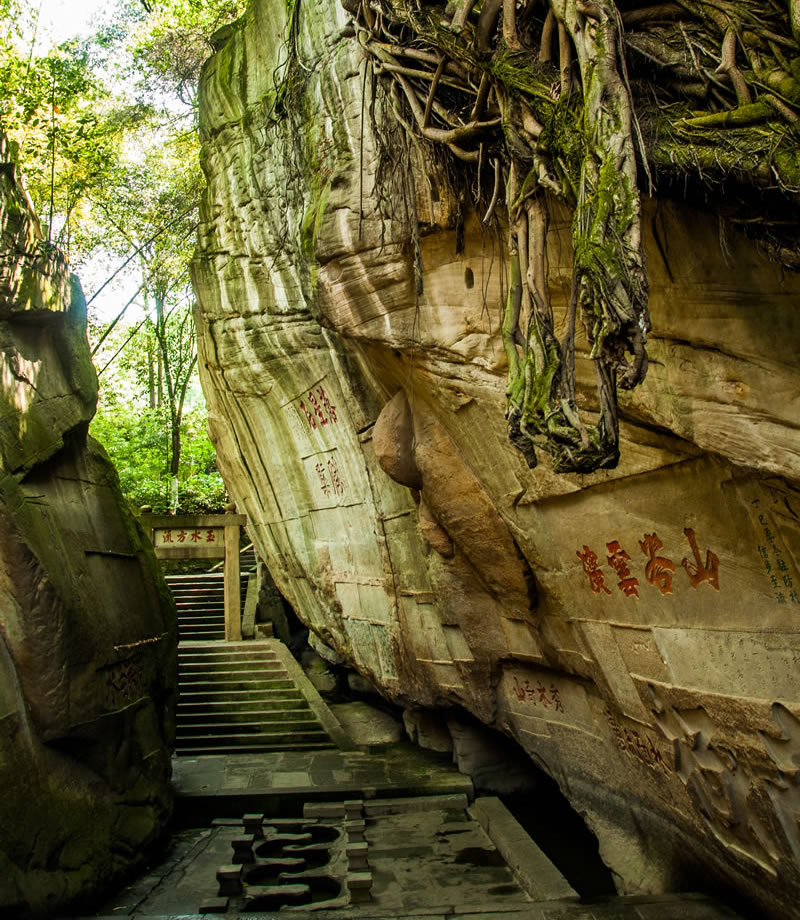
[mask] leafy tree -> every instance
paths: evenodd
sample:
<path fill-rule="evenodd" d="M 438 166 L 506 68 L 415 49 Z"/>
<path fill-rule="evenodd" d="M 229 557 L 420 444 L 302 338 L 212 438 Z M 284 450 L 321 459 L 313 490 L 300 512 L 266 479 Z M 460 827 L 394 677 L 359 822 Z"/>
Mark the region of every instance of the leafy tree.
<path fill-rule="evenodd" d="M 90 191 L 106 183 L 116 161 L 122 134 L 120 119 L 109 116 L 110 96 L 97 72 L 100 60 L 88 42 L 70 41 L 40 57 L 22 54 L 15 42 L 8 42 L 0 69 L 0 120 L 4 129 L 17 146 L 28 189 L 38 213 L 46 219 L 48 240 L 68 250 L 74 218 Z"/>
<path fill-rule="evenodd" d="M 219 28 L 237 18 L 244 12 L 245 4 L 242 0 L 162 0 L 139 0 L 147 15 L 141 19 L 133 32 L 131 49 L 134 65 L 151 86 L 155 84 L 163 93 L 175 95 L 185 105 L 194 110 L 197 105 L 197 86 L 200 68 L 213 51 L 210 38 Z"/>
<path fill-rule="evenodd" d="M 147 385 L 151 406 L 168 410 L 171 427 L 171 474 L 176 477 L 180 466 L 182 413 L 197 357 L 192 309 L 193 299 L 188 269 L 193 250 L 199 197 L 199 172 L 196 168 L 196 148 L 184 139 L 171 151 L 167 144 L 147 154 L 141 163 L 121 169 L 117 184 L 95 201 L 107 224 L 105 244 L 122 252 L 133 249 L 138 253 L 144 306 L 147 318 L 143 324 L 144 352 L 147 356 L 146 377 L 140 382 Z"/>
<path fill-rule="evenodd" d="M 132 297 L 111 324 L 91 324 L 104 395 L 93 430 L 119 464 L 124 487 L 134 502 L 164 507 L 169 494 L 179 490 L 183 509 L 219 507 L 223 493 L 197 403 L 196 346 L 188 265 L 193 251 L 202 180 L 194 125 L 197 77 L 203 60 L 211 53 L 210 36 L 218 27 L 243 12 L 239 0 L 116 1 L 109 22 L 89 40 L 65 42 L 45 55 L 33 54 L 37 15 L 27 0 L 0 0 L 0 14 L 11 25 L 0 41 L 0 121 L 18 147 L 28 187 L 40 216 L 45 216 L 48 240 L 66 250 L 74 264 L 87 263 L 99 253 L 139 269 L 139 303 L 145 315 L 131 325 L 125 317 Z M 109 86 L 111 78 L 124 78 L 113 93 Z"/>
<path fill-rule="evenodd" d="M 166 411 L 142 406 L 128 399 L 113 399 L 113 387 L 105 391 L 90 432 L 105 446 L 119 474 L 123 492 L 134 507 L 149 505 L 159 514 L 172 510 L 172 477 L 166 471 L 170 459 L 169 442 L 169 419 Z M 187 513 L 207 513 L 221 511 L 226 500 L 224 484 L 216 468 L 214 449 L 205 433 L 206 415 L 204 405 L 198 404 L 184 415 L 182 422 L 185 446 L 178 477 L 180 510 Z"/>

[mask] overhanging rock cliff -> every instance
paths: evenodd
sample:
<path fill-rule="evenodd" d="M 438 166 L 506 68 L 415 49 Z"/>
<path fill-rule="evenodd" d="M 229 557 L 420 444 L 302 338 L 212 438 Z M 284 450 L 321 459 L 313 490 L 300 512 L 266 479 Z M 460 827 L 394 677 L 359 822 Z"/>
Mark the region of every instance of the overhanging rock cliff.
<path fill-rule="evenodd" d="M 170 765 L 176 673 L 174 606 L 149 546 L 122 498 L 117 475 L 103 449 L 86 435 L 96 404 L 97 382 L 86 338 L 86 305 L 77 278 L 71 276 L 62 255 L 46 245 L 4 139 L 0 136 L 0 775 L 3 791 L 0 813 L 0 914 L 11 917 L 48 916 L 96 897 L 140 863 L 164 831 L 171 812 Z"/>
<path fill-rule="evenodd" d="M 503 233 L 483 227 L 446 161 L 422 143 L 398 147 L 349 15 L 333 0 L 299 6 L 259 0 L 204 69 L 201 124 L 208 189 L 194 270 L 203 379 L 221 471 L 279 588 L 312 629 L 397 701 L 409 706 L 462 707 L 513 737 L 554 778 L 600 839 L 600 851 L 624 892 L 653 892 L 689 883 L 699 872 L 731 883 L 773 917 L 788 916 L 800 896 L 800 571 L 800 470 L 797 355 L 800 351 L 799 281 L 734 228 L 721 229 L 718 215 L 666 197 L 644 200 L 641 223 L 649 289 L 649 372 L 638 388 L 620 395 L 619 465 L 589 474 L 556 474 L 543 462 L 532 470 L 506 433 L 508 354 L 502 337 L 508 283 Z M 546 242 L 549 296 L 557 307 L 569 303 L 573 274 L 571 214 L 554 199 Z M 590 351 L 577 336 L 575 405 L 588 417 L 598 413 Z"/>

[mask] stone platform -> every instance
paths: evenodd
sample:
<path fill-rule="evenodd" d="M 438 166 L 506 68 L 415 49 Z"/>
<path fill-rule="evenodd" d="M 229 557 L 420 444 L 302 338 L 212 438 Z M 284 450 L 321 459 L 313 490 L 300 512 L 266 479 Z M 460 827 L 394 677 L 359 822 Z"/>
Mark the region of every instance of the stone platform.
<path fill-rule="evenodd" d="M 319 695 L 313 699 L 315 713 L 331 731 L 339 748 L 175 757 L 173 763 L 177 810 L 172 839 L 146 872 L 102 906 L 95 918 L 132 917 L 138 920 L 190 920 L 204 916 L 273 918 L 293 917 L 299 920 L 621 920 L 736 920 L 736 914 L 701 895 L 608 899 L 587 904 L 497 798 L 475 797 L 471 779 L 457 772 L 449 757 L 403 743 L 356 749 L 355 739 L 346 739 Z M 297 667 L 292 675 L 302 694 L 308 693 L 307 679 Z"/>
<path fill-rule="evenodd" d="M 389 746 L 380 754 L 342 750 L 296 751 L 263 754 L 206 756 L 174 759 L 174 780 L 178 823 L 187 827 L 200 812 L 215 817 L 236 817 L 248 811 L 258 811 L 274 817 L 300 815 L 305 802 L 460 793 L 472 798 L 472 782 L 449 763 L 449 757 L 422 750 L 408 743 Z"/>
<path fill-rule="evenodd" d="M 302 815 L 292 818 L 272 818 L 257 814 L 214 820 L 209 826 L 177 832 L 161 862 L 105 906 L 96 916 L 172 919 L 207 916 L 281 918 L 295 917 L 299 920 L 607 920 L 736 920 L 737 915 L 703 896 L 692 894 L 656 897 L 612 898 L 581 904 L 578 894 L 496 798 L 478 798 L 470 805 L 465 793 L 307 803 Z"/>

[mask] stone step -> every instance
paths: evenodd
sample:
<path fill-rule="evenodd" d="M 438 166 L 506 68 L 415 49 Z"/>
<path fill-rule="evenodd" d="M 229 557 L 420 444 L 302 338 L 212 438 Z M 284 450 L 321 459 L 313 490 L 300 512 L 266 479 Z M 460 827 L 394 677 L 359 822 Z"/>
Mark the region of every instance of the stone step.
<path fill-rule="evenodd" d="M 208 694 L 214 692 L 227 694 L 233 691 L 255 691 L 279 688 L 290 688 L 294 686 L 293 681 L 288 677 L 265 678 L 248 680 L 244 679 L 208 680 L 189 681 L 180 683 L 180 693 L 191 692 Z"/>
<path fill-rule="evenodd" d="M 224 600 L 224 589 L 216 587 L 206 588 L 199 587 L 195 589 L 188 589 L 172 588 L 171 593 L 177 602 L 200 602 L 207 599 L 215 602 L 220 603 Z M 246 585 L 244 582 L 240 587 L 240 593 L 246 593 Z"/>
<path fill-rule="evenodd" d="M 224 709 L 248 708 L 256 706 L 266 709 L 277 709 L 296 706 L 304 700 L 303 695 L 287 682 L 284 682 L 288 685 L 271 689 L 224 692 L 195 692 L 180 690 L 177 710 L 190 712 L 199 711 L 218 711 Z"/>
<path fill-rule="evenodd" d="M 207 585 L 186 585 L 170 586 L 172 591 L 175 596 L 184 597 L 207 596 L 217 596 L 224 595 L 224 585 L 215 583 Z"/>
<path fill-rule="evenodd" d="M 195 596 L 218 595 L 224 594 L 224 584 L 220 581 L 219 583 L 199 584 L 170 584 L 169 586 L 174 596 Z"/>
<path fill-rule="evenodd" d="M 257 687 L 249 686 L 236 688 L 226 687 L 220 687 L 213 683 L 210 689 L 196 684 L 179 687 L 179 696 L 182 701 L 187 702 L 199 701 L 205 698 L 210 703 L 222 700 L 268 700 L 282 698 L 287 695 L 294 695 L 299 692 L 289 676 L 271 678 L 267 681 L 260 681 L 262 685 Z"/>
<path fill-rule="evenodd" d="M 196 597 L 185 595 L 174 595 L 177 610 L 181 611 L 189 609 L 217 609 L 224 610 L 224 598 L 212 597 L 206 594 Z"/>
<path fill-rule="evenodd" d="M 179 739 L 207 736 L 215 738 L 222 735 L 231 737 L 259 735 L 272 738 L 276 736 L 303 736 L 303 740 L 308 740 L 306 736 L 312 735 L 326 738 L 326 734 L 320 725 L 313 720 L 284 720 L 271 722 L 256 721 L 250 722 L 238 721 L 234 723 L 206 722 L 187 725 L 178 724 L 175 736 Z"/>
<path fill-rule="evenodd" d="M 183 575 L 168 575 L 166 578 L 168 584 L 180 587 L 190 585 L 216 585 L 224 583 L 224 571 L 217 571 L 219 572 L 191 573 Z"/>
<path fill-rule="evenodd" d="M 319 720 L 318 715 L 295 684 L 292 675 L 275 643 L 254 641 L 242 643 L 183 644 L 179 646 L 179 689 L 176 719 L 177 738 L 176 749 L 179 755 L 186 756 L 294 750 L 330 749 L 336 746 Z"/>
<path fill-rule="evenodd" d="M 304 723 L 317 721 L 315 713 L 307 705 L 306 708 L 290 708 L 284 707 L 271 710 L 265 710 L 260 708 L 236 709 L 217 711 L 206 710 L 189 712 L 178 709 L 177 720 L 179 726 L 183 727 L 237 723 L 268 723 L 285 721 L 289 723 Z"/>
<path fill-rule="evenodd" d="M 223 641 L 225 637 L 223 628 L 219 628 L 204 630 L 197 629 L 188 632 L 179 628 L 179 641 Z"/>
<path fill-rule="evenodd" d="M 204 669 L 214 673 L 227 671 L 234 672 L 241 670 L 251 670 L 260 668 L 268 672 L 278 669 L 286 670 L 283 664 L 278 658 L 266 655 L 260 656 L 256 651 L 247 656 L 243 655 L 235 655 L 228 658 L 211 658 L 207 660 L 201 657 L 197 658 L 179 659 L 179 665 L 186 670 L 187 675 Z"/>
<path fill-rule="evenodd" d="M 196 651 L 191 648 L 179 647 L 178 652 L 179 665 L 201 663 L 227 663 L 234 664 L 241 660 L 249 660 L 256 654 L 259 661 L 278 661 L 277 655 L 268 650 L 252 652 L 244 650 L 240 651 L 229 651 L 222 649 L 218 651 Z"/>
<path fill-rule="evenodd" d="M 173 589 L 171 593 L 173 597 L 178 605 L 196 604 L 200 604 L 208 602 L 219 605 L 224 603 L 224 592 L 221 590 L 215 590 L 182 591 Z M 243 586 L 241 594 L 246 593 Z"/>
<path fill-rule="evenodd" d="M 203 641 L 203 636 L 196 634 L 201 633 L 211 633 L 214 638 L 218 638 L 220 633 L 224 633 L 224 621 L 208 620 L 201 623 L 186 624 L 179 622 L 178 627 L 180 635 L 180 639 L 186 641 Z"/>
<path fill-rule="evenodd" d="M 258 689 L 258 685 L 263 685 L 263 689 L 269 689 L 274 686 L 274 681 L 290 680 L 289 674 L 278 665 L 267 669 L 243 669 L 220 671 L 211 671 L 179 672 L 179 684 L 187 690 L 198 692 L 200 685 L 211 684 L 221 691 L 231 689 L 231 685 L 244 682 L 248 685 L 239 689 Z"/>
<path fill-rule="evenodd" d="M 199 615 L 193 610 L 191 615 L 178 615 L 178 620 L 179 624 L 194 625 L 202 625 L 212 621 L 217 621 L 224 622 L 224 615 L 221 613 L 213 612 L 206 615 Z"/>
<path fill-rule="evenodd" d="M 176 741 L 176 746 L 179 750 L 188 747 L 203 747 L 208 749 L 223 747 L 239 748 L 244 745 L 262 745 L 269 746 L 275 749 L 286 749 L 293 748 L 300 744 L 332 744 L 326 733 L 321 729 L 307 729 L 306 731 L 288 732 L 275 731 L 277 732 L 230 733 L 214 735 L 210 735 L 199 732 L 195 734 L 182 734 Z"/>
<path fill-rule="evenodd" d="M 205 679 L 210 681 L 248 679 L 269 678 L 281 676 L 288 676 L 280 662 L 272 661 L 260 662 L 238 663 L 184 664 L 179 665 L 179 681 L 186 684 Z"/>
<path fill-rule="evenodd" d="M 219 597 L 224 595 L 224 586 L 220 584 L 213 584 L 209 585 L 193 585 L 169 586 L 172 592 L 175 597 L 182 598 Z M 240 585 L 240 589 L 246 588 L 247 581 L 243 580 Z"/>
<path fill-rule="evenodd" d="M 178 661 L 234 661 L 240 658 L 247 658 L 256 655 L 276 661 L 278 657 L 271 648 L 266 648 L 262 645 L 244 641 L 240 646 L 181 646 L 178 650 Z"/>
<path fill-rule="evenodd" d="M 280 662 L 270 662 L 266 664 L 258 664 L 254 667 L 238 666 L 234 667 L 228 666 L 218 669 L 208 668 L 204 665 L 193 666 L 186 665 L 179 667 L 179 683 L 188 686 L 200 682 L 211 682 L 223 684 L 243 680 L 255 680 L 288 677 L 287 673 Z"/>
<path fill-rule="evenodd" d="M 328 750 L 336 747 L 331 740 L 314 742 L 290 742 L 255 744 L 249 743 L 207 746 L 201 743 L 189 744 L 185 742 L 176 746 L 176 751 L 182 756 L 216 756 L 224 754 L 251 754 L 290 751 Z M 173 920 L 173 918 L 165 918 L 165 920 Z"/>
<path fill-rule="evenodd" d="M 215 608 L 207 609 L 195 606 L 178 610 L 178 622 L 202 622 L 210 619 L 224 621 L 224 610 Z"/>

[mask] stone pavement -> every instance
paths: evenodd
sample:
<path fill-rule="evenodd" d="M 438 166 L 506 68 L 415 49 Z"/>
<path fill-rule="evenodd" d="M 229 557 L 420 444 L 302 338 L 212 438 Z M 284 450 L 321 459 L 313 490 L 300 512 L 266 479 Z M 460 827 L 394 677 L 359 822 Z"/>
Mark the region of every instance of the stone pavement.
<path fill-rule="evenodd" d="M 263 836 L 242 838 L 242 819 L 216 819 L 210 826 L 177 832 L 161 862 L 122 891 L 95 916 L 106 918 L 125 916 L 141 920 L 186 920 L 215 913 L 225 917 L 290 918 L 297 920 L 575 920 L 736 920 L 736 914 L 703 896 L 691 894 L 655 897 L 609 898 L 593 903 L 580 903 L 576 893 L 496 798 L 480 798 L 470 807 L 464 794 L 442 794 L 422 797 L 310 804 L 300 818 L 264 818 Z M 309 884 L 319 905 L 291 904 L 291 891 L 304 886 Z M 369 876 L 365 903 L 353 898 L 351 879 L 361 880 Z M 233 889 L 220 898 L 219 871 L 230 877 L 233 869 L 237 880 Z M 230 860 L 244 840 L 250 858 Z M 327 842 L 323 847 L 309 842 L 312 835 Z M 365 842 L 353 843 L 353 829 Z"/>
<path fill-rule="evenodd" d="M 123 888 L 93 916 L 98 918 L 129 917 L 139 920 L 193 920 L 214 912 L 221 916 L 313 920 L 652 920 L 736 920 L 736 914 L 698 894 L 609 899 L 583 904 L 575 890 L 497 798 L 475 798 L 471 780 L 457 771 L 448 757 L 403 742 L 359 751 L 350 740 L 338 737 L 341 729 L 331 713 L 330 732 L 340 749 L 176 757 L 173 761 L 176 813 L 173 837 L 140 877 Z M 328 722 L 329 710 L 317 695 L 313 705 Z M 260 823 L 263 814 L 263 836 L 251 836 L 254 817 Z M 308 683 L 302 672 L 296 676 L 298 687 Z"/>
<path fill-rule="evenodd" d="M 450 793 L 462 793 L 472 797 L 472 784 L 469 778 L 459 773 L 449 761 L 449 756 L 423 750 L 409 743 L 401 743 L 384 749 L 380 754 L 357 751 L 298 751 L 245 755 L 230 755 L 175 758 L 173 765 L 179 822 L 185 826 L 186 818 L 208 807 L 214 809 L 214 816 L 237 816 L 247 811 L 258 811 L 271 816 L 301 815 L 304 802 L 351 799 L 367 799 L 384 796 L 411 796 Z M 240 807 L 245 800 L 250 801 L 246 808 Z"/>

